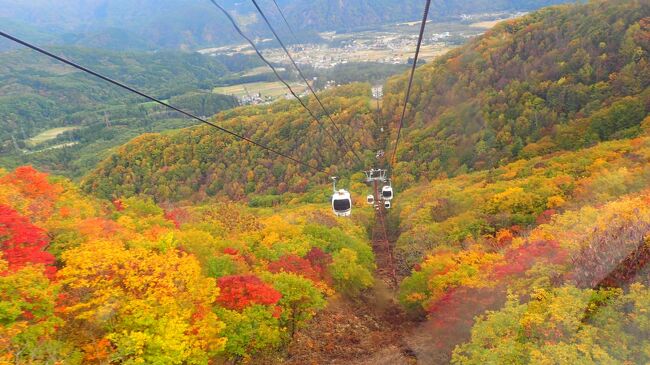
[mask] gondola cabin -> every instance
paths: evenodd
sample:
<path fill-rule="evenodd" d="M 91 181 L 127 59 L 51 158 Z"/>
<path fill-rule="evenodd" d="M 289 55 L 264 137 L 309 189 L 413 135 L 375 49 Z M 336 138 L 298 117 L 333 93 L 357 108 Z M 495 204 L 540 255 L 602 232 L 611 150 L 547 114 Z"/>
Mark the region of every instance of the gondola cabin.
<path fill-rule="evenodd" d="M 392 186 L 388 185 L 383 187 L 382 190 L 381 194 L 382 200 L 386 200 L 387 201 L 392 200 L 393 196 L 393 191 Z"/>
<path fill-rule="evenodd" d="M 367 198 L 367 204 L 372 205 L 373 205 L 375 201 L 374 196 L 375 195 L 368 195 Z"/>
<path fill-rule="evenodd" d="M 333 194 L 332 201 L 332 207 L 335 215 L 338 216 L 346 217 L 351 215 L 352 203 L 351 197 L 349 192 L 343 189 L 340 189 Z"/>
<path fill-rule="evenodd" d="M 391 209 L 391 202 L 387 200 L 385 202 L 384 200 L 384 205 L 385 209 Z"/>

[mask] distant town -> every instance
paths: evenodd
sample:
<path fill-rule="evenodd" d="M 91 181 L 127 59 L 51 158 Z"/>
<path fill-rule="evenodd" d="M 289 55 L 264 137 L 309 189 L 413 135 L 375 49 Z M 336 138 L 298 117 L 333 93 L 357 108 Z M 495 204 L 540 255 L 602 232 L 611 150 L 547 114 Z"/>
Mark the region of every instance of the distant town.
<path fill-rule="evenodd" d="M 409 22 L 383 26 L 378 29 L 347 33 L 328 32 L 319 34 L 324 41 L 320 43 L 298 44 L 290 45 L 289 50 L 296 62 L 301 66 L 308 66 L 317 70 L 325 70 L 350 63 L 371 62 L 396 65 L 409 63 L 412 59 L 419 29 L 419 22 Z M 421 49 L 420 60 L 427 62 L 466 42 L 470 39 L 481 34 L 501 21 L 523 15 L 523 13 L 487 13 L 483 14 L 463 15 L 455 21 L 440 23 L 428 22 L 426 37 Z M 214 89 L 217 92 L 237 96 L 241 104 L 255 104 L 266 103 L 287 95 L 284 85 L 277 82 L 257 82 Z M 221 47 L 202 49 L 199 53 L 214 55 L 231 55 L 239 53 L 251 53 L 255 52 L 246 43 Z M 284 65 L 289 70 L 288 59 L 282 48 L 266 48 L 261 51 L 267 59 L 275 64 Z M 328 88 L 336 85 L 332 79 L 320 84 L 322 88 Z M 306 88 L 304 85 L 294 84 L 300 93 L 304 93 Z M 257 39 L 258 44 L 274 41 L 270 39 Z M 262 73 L 269 72 L 264 67 L 257 72 Z"/>

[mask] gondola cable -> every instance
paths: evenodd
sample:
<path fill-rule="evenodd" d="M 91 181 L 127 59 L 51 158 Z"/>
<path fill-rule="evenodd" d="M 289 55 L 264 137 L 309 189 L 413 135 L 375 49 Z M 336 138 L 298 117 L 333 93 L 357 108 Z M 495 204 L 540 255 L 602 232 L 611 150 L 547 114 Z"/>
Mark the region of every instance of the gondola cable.
<path fill-rule="evenodd" d="M 258 4 L 256 0 L 252 0 L 253 3 L 261 16 L 288 57 L 301 78 L 305 83 L 309 90 L 325 113 L 329 120 L 345 143 L 348 150 L 353 153 L 356 158 L 361 165 L 364 165 L 363 161 L 343 134 L 320 99 L 311 85 L 307 80 L 304 74 L 295 61 L 293 57 L 263 11 Z"/>
<path fill-rule="evenodd" d="M 403 108 L 400 119 L 399 127 L 393 152 L 390 162 L 393 166 L 396 162 L 396 156 L 398 145 L 400 141 L 401 133 L 408 103 L 410 96 L 413 81 L 421 46 L 423 39 L 427 20 L 431 2 L 431 0 L 426 0 L 426 3 L 424 11 L 423 18 L 420 30 L 416 49 L 408 85 Z"/>
<path fill-rule="evenodd" d="M 156 98 L 146 94 L 125 84 L 108 77 L 64 58 L 56 55 L 46 50 L 4 32 L 0 31 L 0 36 L 22 45 L 35 51 L 89 74 L 101 79 L 114 85 L 143 97 L 158 104 L 173 110 L 193 119 L 217 129 L 222 132 L 249 143 L 315 171 L 326 173 L 324 169 L 307 163 L 282 152 L 222 127 L 209 121 Z"/>
<path fill-rule="evenodd" d="M 239 35 L 246 40 L 256 53 L 261 60 L 272 70 L 278 80 L 285 85 L 291 94 L 319 125 L 326 133 L 336 146 L 339 142 L 327 128 L 322 121 L 321 121 L 295 92 L 291 87 L 280 75 L 276 69 L 262 54 L 251 39 L 242 31 L 235 20 L 226 9 L 221 6 L 214 0 L 209 1 L 220 10 L 229 20 Z"/>
<path fill-rule="evenodd" d="M 386 231 L 385 222 L 383 218 L 383 209 L 391 209 L 392 205 L 391 202 L 394 196 L 392 185 L 390 178 L 385 176 L 382 178 L 381 174 L 387 174 L 388 170 L 374 169 L 367 172 L 367 182 L 373 182 L 375 187 L 375 194 L 371 200 L 369 195 L 368 200 L 369 204 L 373 204 L 377 196 L 384 203 L 383 207 L 378 207 L 378 216 L 380 219 L 380 223 L 384 231 Z M 398 132 L 391 160 L 389 162 L 389 169 L 391 169 L 396 162 L 396 154 L 399 142 L 411 90 L 420 50 L 423 38 L 431 2 L 431 0 L 426 0 L 424 12 L 412 67 L 407 88 L 403 109 L 401 114 Z M 387 235 L 384 236 L 387 243 L 386 247 L 390 260 L 389 264 L 393 269 L 392 277 L 395 279 L 394 266 L 392 262 L 392 253 L 388 243 Z M 380 195 L 378 188 L 378 180 L 384 180 L 381 182 L 389 184 L 382 187 Z M 379 112 L 379 101 L 377 98 L 377 108 Z M 374 176 L 378 172 L 380 176 Z"/>
<path fill-rule="evenodd" d="M 289 30 L 293 37 L 295 42 L 297 42 L 297 38 L 294 31 L 293 30 L 279 5 L 276 0 L 272 0 L 277 10 L 281 16 L 284 22 L 284 23 Z"/>

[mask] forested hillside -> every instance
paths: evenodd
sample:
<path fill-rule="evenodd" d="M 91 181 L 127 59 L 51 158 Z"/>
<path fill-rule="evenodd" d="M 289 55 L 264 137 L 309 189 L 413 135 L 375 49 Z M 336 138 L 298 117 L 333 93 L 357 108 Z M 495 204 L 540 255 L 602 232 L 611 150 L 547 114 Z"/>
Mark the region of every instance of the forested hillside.
<path fill-rule="evenodd" d="M 0 121 L 0 151 L 4 165 L 15 165 L 33 163 L 52 171 L 70 176 L 81 176 L 106 157 L 109 148 L 123 144 L 142 133 L 167 130 L 195 124 L 161 107 L 134 96 L 75 70 L 37 55 L 29 50 L 0 53 L 0 114 L 4 117 Z M 116 52 L 75 48 L 55 48 L 54 52 L 164 100 L 168 100 L 190 112 L 207 117 L 237 105 L 236 100 L 230 96 L 211 94 L 212 88 L 225 83 L 236 75 L 259 66 L 259 60 L 245 55 L 213 57 L 193 53 L 169 52 L 146 53 L 142 52 Z M 47 137 L 48 131 L 54 128 L 64 128 L 66 132 Z"/>
<path fill-rule="evenodd" d="M 650 2 L 597 0 L 587 3 L 548 8 L 502 24 L 464 46 L 418 69 L 395 166 L 391 171 L 396 194 L 388 211 L 365 204 L 364 168 L 376 167 L 375 151 L 383 148 L 390 154 L 404 97 L 407 74 L 388 81 L 379 116 L 368 84 L 345 85 L 320 93 L 323 103 L 363 161 L 359 163 L 340 140 L 334 141 L 293 99 L 220 111 L 210 121 L 323 169 L 319 173 L 203 125 L 143 135 L 116 149 L 77 185 L 64 178 L 49 176 L 29 166 L 0 170 L 0 363 L 120 364 L 417 363 L 432 364 L 642 364 L 650 362 L 650 94 Z M 204 59 L 180 57 L 179 66 L 196 72 L 172 74 L 156 69 L 152 80 L 136 77 L 129 81 L 156 94 L 158 86 L 170 82 L 189 89 L 164 95 L 175 103 L 210 114 L 229 104 L 220 96 L 187 93 L 198 84 L 224 81 L 206 74 L 230 68 Z M 161 129 L 151 120 L 161 111 L 146 103 L 139 106 L 147 118 L 137 120 L 119 107 L 60 114 L 84 123 L 109 111 L 153 132 Z M 329 177 L 335 174 L 352 194 L 354 206 L 351 218 L 331 216 Z M 43 79 L 69 92 L 75 75 L 51 65 Z M 132 72 L 136 59 L 98 65 L 109 73 Z M 7 88 L 37 90 L 41 74 L 25 65 L 32 76 Z M 332 134 L 334 129 L 313 96 L 303 99 Z M 94 106 L 113 92 L 92 83 L 100 95 L 86 102 Z M 83 139 L 82 129 L 66 133 Z M 23 68 L 16 62 L 1 67 Z"/>
<path fill-rule="evenodd" d="M 0 359 L 5 363 L 49 363 L 82 364 L 111 362 L 120 363 L 178 364 L 187 363 L 205 364 L 209 361 L 277 361 L 294 336 L 324 306 L 328 297 L 337 294 L 353 297 L 373 283 L 374 258 L 362 227 L 363 216 L 354 221 L 338 221 L 329 217 L 327 210 L 317 206 L 296 206 L 281 211 L 251 210 L 233 203 L 212 203 L 206 200 L 200 206 L 169 206 L 164 209 L 145 197 L 104 202 L 84 195 L 70 181 L 50 177 L 29 167 L 21 167 L 12 172 L 0 171 Z"/>
<path fill-rule="evenodd" d="M 513 241 L 530 227 L 550 222 L 555 214 L 566 211 L 576 211 L 587 205 L 601 205 L 625 195 L 645 190 L 650 182 L 650 138 L 645 136 L 640 138 L 602 143 L 589 149 L 519 161 L 493 170 L 469 174 L 446 180 L 436 180 L 409 190 L 400 197 L 399 219 L 402 232 L 398 244 L 398 251 L 402 259 L 403 269 L 407 270 L 420 262 L 424 253 L 439 251 L 443 253 L 471 248 L 475 244 L 483 245 L 487 251 L 501 250 L 517 243 Z M 406 299 L 410 294 L 410 289 L 404 293 L 405 301 L 427 309 L 440 293 L 430 287 L 433 293 L 415 300 Z M 420 277 L 425 274 L 421 272 L 415 275 Z"/>
<path fill-rule="evenodd" d="M 346 30 L 362 27 L 368 27 L 388 22 L 401 22 L 417 20 L 421 18 L 423 9 L 423 2 L 415 0 L 347 0 L 339 1 L 317 0 L 303 0 L 295 2 L 286 1 L 287 16 L 298 28 L 324 30 Z M 448 19 L 452 17 L 458 17 L 462 14 L 475 14 L 479 12 L 485 13 L 508 10 L 527 11 L 550 5 L 564 3 L 564 0 L 499 0 L 495 1 L 483 0 L 470 0 L 462 1 L 438 0 L 432 2 L 431 18 L 435 20 Z"/>
<path fill-rule="evenodd" d="M 8 25 L 7 31 L 16 32 L 23 36 L 30 35 L 49 43 L 111 49 L 190 49 L 236 43 L 241 41 L 229 22 L 218 9 L 207 1 L 171 0 L 149 0 L 136 2 L 125 0 L 88 0 L 80 3 L 75 0 L 17 2 L 12 0 L 0 0 L 0 19 Z M 278 0 L 279 4 L 284 10 L 293 28 L 302 30 L 297 35 L 304 40 L 318 40 L 317 31 L 347 30 L 353 28 L 375 26 L 391 22 L 414 21 L 421 18 L 424 3 L 414 0 L 351 1 L 309 0 Z M 432 14 L 437 20 L 468 13 L 521 10 L 525 11 L 568 1 L 564 0 L 487 0 L 453 1 L 433 1 Z M 228 0 L 218 2 L 236 17 L 247 33 L 264 38 L 271 36 L 250 1 L 238 1 Z M 273 3 L 261 0 L 260 4 L 276 24 L 281 24 L 282 20 Z M 281 26 L 279 30 L 291 40 L 290 33 Z M 11 45 L 0 39 L 0 49 Z"/>
<path fill-rule="evenodd" d="M 424 357 L 439 362 L 448 362 L 455 345 L 468 339 L 474 317 L 489 309 L 501 308 L 506 299 L 506 290 L 512 293 L 504 310 L 480 319 L 472 331 L 472 342 L 459 348 L 453 358 L 458 364 L 475 364 L 489 362 L 502 356 L 512 356 L 513 363 L 522 364 L 568 356 L 572 363 L 579 363 L 601 351 L 597 358 L 643 364 L 645 357 L 633 350 L 619 352 L 614 338 L 621 338 L 628 350 L 647 340 L 646 332 L 635 332 L 645 317 L 623 319 L 620 306 L 630 304 L 633 312 L 645 308 L 648 289 L 638 285 L 627 295 L 630 283 L 649 285 L 647 263 L 650 256 L 645 240 L 650 232 L 647 205 L 650 194 L 650 127 L 647 121 L 643 126 L 643 137 L 601 143 L 592 148 L 518 161 L 499 168 L 425 183 L 400 194 L 395 220 L 401 232 L 396 249 L 400 270 L 407 276 L 400 285 L 400 301 L 410 313 L 425 315 L 432 320 L 425 325 L 428 340 L 417 344 Z M 545 332 L 557 324 L 580 320 L 584 317 L 589 328 L 567 327 L 558 332 Z M 508 335 L 521 330 L 534 332 L 551 341 L 552 345 L 537 342 L 536 335 L 519 337 Z M 587 354 L 580 354 L 581 341 L 595 341 L 599 344 Z M 627 324 L 616 329 L 605 326 L 609 317 Z M 551 316 L 548 321 L 524 324 L 525 318 Z M 574 312 L 564 312 L 563 308 L 573 308 Z M 584 307 L 594 305 L 592 313 Z"/>
<path fill-rule="evenodd" d="M 399 154 L 395 178 L 410 188 L 400 194 L 392 219 L 399 232 L 396 248 L 399 267 L 405 278 L 400 285 L 399 300 L 410 313 L 428 318 L 410 337 L 419 360 L 435 363 L 476 364 L 504 361 L 515 364 L 540 363 L 646 363 L 648 359 L 636 350 L 647 342 L 645 309 L 648 295 L 647 203 L 650 185 L 650 143 L 648 41 L 650 8 L 646 2 L 601 2 L 586 5 L 550 8 L 501 25 L 481 39 L 419 70 L 408 126 Z M 388 94 L 384 101 L 398 106 L 399 93 Z M 394 80 L 390 87 L 398 89 L 402 80 Z"/>
<path fill-rule="evenodd" d="M 421 178 L 428 179 L 495 167 L 502 163 L 568 149 L 579 149 L 601 141 L 637 135 L 650 103 L 650 67 L 648 56 L 650 49 L 650 5 L 645 1 L 597 1 L 584 6 L 572 5 L 547 8 L 522 18 L 502 23 L 485 35 L 421 68 L 417 72 L 398 158 L 400 162 L 395 168 L 399 181 L 406 183 Z M 404 76 L 388 82 L 383 109 L 386 117 L 397 123 L 401 109 L 405 80 Z"/>
<path fill-rule="evenodd" d="M 115 87 L 107 87 L 104 81 L 93 79 L 75 70 L 27 50 L 0 53 L 0 78 L 2 85 L 0 92 L 2 114 L 6 116 L 2 121 L 0 138 L 5 142 L 12 130 L 19 139 L 23 133 L 28 136 L 53 126 L 81 124 L 81 119 L 70 118 L 70 115 L 92 108 L 99 109 L 111 104 L 123 104 L 142 101 Z M 211 90 L 224 77 L 259 66 L 259 60 L 252 58 L 230 62 L 194 53 L 167 52 L 143 53 L 115 52 L 77 48 L 58 48 L 53 51 L 82 65 L 87 65 L 100 72 L 163 99 L 199 90 Z"/>
<path fill-rule="evenodd" d="M 650 167 L 648 163 L 650 140 L 645 138 L 607 142 L 588 149 L 518 161 L 499 168 L 460 176 L 452 179 L 438 180 L 410 189 L 401 197 L 400 220 L 401 235 L 397 246 L 403 258 L 403 268 L 407 270 L 419 261 L 423 252 L 439 248 L 462 248 L 487 235 L 496 238 L 489 244 L 498 246 L 508 243 L 513 237 L 512 227 L 519 229 L 546 222 L 559 211 L 578 208 L 584 205 L 600 203 L 646 188 L 650 183 Z M 644 125 L 645 133 L 650 133 L 650 118 Z"/>
<path fill-rule="evenodd" d="M 624 2 L 595 2 L 591 4 L 552 7 L 500 25 L 488 34 L 418 70 L 394 175 L 398 186 L 405 187 L 421 178 L 430 179 L 476 170 L 488 169 L 519 158 L 528 158 L 564 149 L 579 149 L 601 141 L 638 135 L 650 101 L 650 67 L 648 60 L 650 25 L 643 15 L 650 14 L 649 5 L 638 1 Z M 166 176 L 163 185 L 179 181 L 189 182 L 194 190 L 218 180 L 208 194 L 213 194 L 227 186 L 229 197 L 240 197 L 245 193 L 274 190 L 247 184 L 242 177 L 240 166 L 232 167 L 239 179 L 237 188 L 228 186 L 231 180 L 216 179 L 217 174 L 229 174 L 220 169 L 206 173 L 204 169 L 189 181 L 186 175 L 166 172 L 159 158 L 153 164 L 137 163 L 146 169 L 129 178 L 128 188 L 116 188 L 118 192 L 138 193 L 151 190 L 161 199 L 177 199 L 189 197 L 189 193 L 159 192 L 168 188 L 153 182 L 150 171 L 157 176 Z M 373 145 L 371 138 L 374 116 L 366 103 L 339 98 L 330 108 L 340 115 L 339 124 L 349 125 L 352 117 L 366 120 L 365 128 L 347 136 L 367 148 Z M 405 77 L 398 77 L 387 82 L 382 119 L 391 121 L 389 142 L 394 140 L 404 95 Z M 115 157 L 90 178 L 87 185 L 106 193 L 124 182 L 124 175 L 119 173 L 118 181 L 106 185 L 93 179 L 103 175 L 106 180 L 114 179 L 115 165 L 125 165 L 140 148 L 128 148 L 128 156 Z M 294 149 L 325 166 L 340 165 L 342 155 L 314 157 L 327 151 L 328 142 L 317 128 L 306 130 L 320 142 Z M 264 118 L 272 129 L 267 137 L 281 132 L 289 120 L 273 109 L 240 109 L 239 115 L 273 113 Z M 164 136 L 165 142 L 147 136 L 150 146 L 141 140 L 135 144 L 157 151 L 155 145 L 168 146 L 170 136 Z M 305 184 L 275 175 L 272 186 L 284 182 L 301 190 Z M 224 113 L 216 120 L 231 123 L 238 114 Z M 246 123 L 251 134 L 257 131 L 259 123 Z M 216 177 L 207 181 L 203 179 L 206 175 Z"/>
<path fill-rule="evenodd" d="M 220 195 L 239 200 L 251 194 L 305 193 L 309 188 L 328 183 L 329 175 L 344 173 L 344 178 L 362 168 L 343 144 L 332 140 L 296 101 L 281 101 L 270 105 L 244 107 L 220 113 L 212 121 L 278 150 L 291 154 L 313 165 L 322 167 L 328 173 L 315 173 L 305 167 L 223 134 L 210 127 L 191 128 L 173 133 L 145 135 L 120 148 L 117 153 L 104 161 L 83 182 L 84 189 L 105 197 L 147 194 L 161 201 L 174 201 Z M 357 152 L 368 159 L 373 155 L 375 134 L 379 131 L 370 100 L 370 87 L 366 84 L 353 84 L 322 93 L 321 99 L 338 126 Z M 314 99 L 309 97 L 308 105 L 320 117 L 324 126 L 334 134 L 335 130 Z"/>

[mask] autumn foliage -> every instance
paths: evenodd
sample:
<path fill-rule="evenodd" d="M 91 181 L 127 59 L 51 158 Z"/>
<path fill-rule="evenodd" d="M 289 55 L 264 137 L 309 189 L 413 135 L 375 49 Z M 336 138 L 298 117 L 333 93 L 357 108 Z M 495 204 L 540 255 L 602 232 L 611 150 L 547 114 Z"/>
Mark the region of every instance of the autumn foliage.
<path fill-rule="evenodd" d="M 0 184 L 10 185 L 17 188 L 18 192 L 28 203 L 26 208 L 29 215 L 35 218 L 41 219 L 53 213 L 53 204 L 55 200 L 62 191 L 61 187 L 49 182 L 47 174 L 38 171 L 29 165 L 16 168 L 12 173 L 7 174 L 0 179 Z"/>
<path fill-rule="evenodd" d="M 405 128 L 397 153 L 400 163 L 395 166 L 395 184 L 411 185 L 413 181 L 461 175 L 469 171 L 497 169 L 505 163 L 566 150 L 576 150 L 604 141 L 637 136 L 642 133 L 641 125 L 648 112 L 647 89 L 650 81 L 649 34 L 646 3 L 642 1 L 595 1 L 585 5 L 546 8 L 522 17 L 501 23 L 482 36 L 418 69 L 414 79 Z M 388 81 L 384 89 L 383 112 L 386 120 L 398 120 L 402 109 L 407 81 L 406 75 L 401 75 Z"/>
<path fill-rule="evenodd" d="M 119 149 L 115 155 L 99 164 L 83 181 L 84 189 L 106 198 L 114 196 L 133 196 L 145 190 L 159 201 L 180 201 L 188 199 L 198 200 L 213 196 L 227 197 L 233 200 L 244 200 L 252 195 L 303 194 L 314 186 L 312 177 L 316 176 L 312 171 L 275 155 L 260 155 L 256 147 L 222 134 L 216 134 L 209 128 L 196 128 L 161 134 L 149 134 L 138 137 Z M 318 128 L 313 128 L 314 121 L 296 101 L 281 100 L 272 106 L 262 105 L 235 109 L 215 116 L 217 122 L 225 127 L 236 129 L 246 126 L 247 134 L 254 135 L 257 142 L 269 145 L 280 143 L 277 147 L 283 150 L 300 151 L 302 160 L 334 169 L 345 170 L 358 167 L 356 161 L 346 158 L 343 150 Z M 350 84 L 323 93 L 320 98 L 331 107 L 331 112 L 337 110 L 337 124 L 347 139 L 361 145 L 369 145 L 373 140 L 372 131 L 379 129 L 373 114 L 367 112 L 370 99 L 368 84 Z M 224 151 L 215 155 L 214 148 Z M 272 200 L 264 205 L 273 205 Z"/>
<path fill-rule="evenodd" d="M 555 241 L 540 241 L 529 242 L 519 247 L 508 250 L 504 256 L 504 263 L 495 267 L 493 270 L 494 277 L 502 279 L 510 275 L 522 275 L 532 267 L 536 263 L 544 260 L 548 263 L 553 263 L 558 264 L 563 263 L 568 259 L 565 250 Z"/>
<path fill-rule="evenodd" d="M 254 304 L 267 305 L 275 305 L 281 298 L 281 294 L 271 286 L 265 283 L 257 277 L 250 275 L 240 275 L 236 276 L 225 276 L 218 279 L 218 286 L 220 290 L 220 294 L 217 298 L 217 302 L 221 305 L 227 308 L 237 310 L 242 310 L 247 307 Z"/>
<path fill-rule="evenodd" d="M 278 260 L 270 263 L 268 267 L 269 271 L 274 273 L 285 272 L 289 272 L 304 276 L 306 278 L 317 281 L 322 279 L 322 272 L 319 267 L 318 270 L 313 268 L 311 262 L 308 260 L 295 255 L 285 255 Z"/>
<path fill-rule="evenodd" d="M 39 265 L 44 265 L 47 275 L 52 276 L 56 270 L 53 265 L 55 260 L 54 256 L 46 251 L 45 249 L 49 241 L 45 231 L 32 224 L 28 219 L 9 207 L 0 204 L 0 252 L 7 262 L 9 271 L 16 271 L 30 264 Z"/>
<path fill-rule="evenodd" d="M 429 321 L 423 325 L 438 363 L 470 364 L 649 363 L 650 311 L 648 264 L 650 260 L 650 120 L 650 63 L 648 7 L 643 1 L 592 1 L 587 4 L 551 8 L 500 24 L 485 35 L 417 70 L 402 141 L 393 170 L 397 201 L 389 216 L 391 233 L 400 233 L 394 250 L 400 278 L 398 300 L 409 313 Z M 285 349 L 326 305 L 328 296 L 357 298 L 375 283 L 375 258 L 364 226 L 373 210 L 359 208 L 351 220 L 335 219 L 325 203 L 330 190 L 316 183 L 324 177 L 207 128 L 188 128 L 174 133 L 142 135 L 121 148 L 83 179 L 82 187 L 24 166 L 0 175 L 0 364 L 171 364 L 278 363 Z M 333 173 L 356 171 L 359 166 L 321 133 L 296 102 L 282 101 L 275 104 L 236 109 L 214 117 L 219 124 L 241 129 L 260 142 L 295 152 L 312 165 L 319 165 Z M 368 85 L 350 85 L 322 94 L 345 134 L 359 147 L 376 145 L 372 131 L 379 129 L 378 120 L 398 121 L 406 79 L 401 75 L 387 82 L 381 119 L 369 113 Z M 364 190 L 361 173 L 347 177 L 355 194 Z"/>
<path fill-rule="evenodd" d="M 291 342 L 296 331 L 305 327 L 317 312 L 324 307 L 326 297 L 345 284 L 358 290 L 369 285 L 368 281 L 358 281 L 356 277 L 342 275 L 339 266 L 354 268 L 353 274 L 369 278 L 373 261 L 372 252 L 361 231 L 351 222 L 335 222 L 327 227 L 307 221 L 314 208 L 306 207 L 262 218 L 241 204 L 210 204 L 163 209 L 147 197 L 129 197 L 103 201 L 84 195 L 69 181 L 52 178 L 27 166 L 8 173 L 0 170 L 0 351 L 0 361 L 41 363 L 53 359 L 71 364 L 116 362 L 125 363 L 189 363 L 204 364 L 216 361 L 238 361 L 272 353 Z M 355 259 L 335 265 L 333 256 Z"/>

